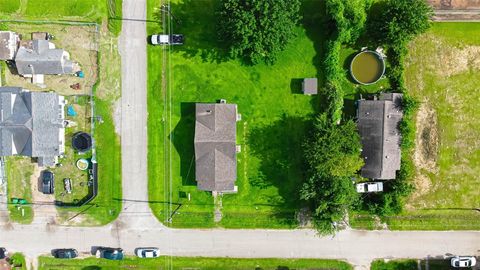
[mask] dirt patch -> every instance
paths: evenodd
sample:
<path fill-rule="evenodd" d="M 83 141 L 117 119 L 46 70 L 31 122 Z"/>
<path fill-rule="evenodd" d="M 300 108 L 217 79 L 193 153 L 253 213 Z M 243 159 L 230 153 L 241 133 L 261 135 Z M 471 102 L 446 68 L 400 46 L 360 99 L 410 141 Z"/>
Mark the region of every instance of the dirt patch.
<path fill-rule="evenodd" d="M 55 37 L 51 42 L 58 48 L 64 49 L 70 53 L 70 59 L 80 64 L 81 68 L 85 75 L 85 78 L 81 78 L 71 75 L 45 75 L 45 81 L 44 85 L 36 85 L 31 83 L 31 79 L 22 77 L 11 72 L 6 72 L 6 85 L 15 86 L 19 86 L 34 91 L 46 91 L 53 90 L 58 93 L 64 95 L 82 95 L 89 94 L 98 77 L 97 70 L 97 53 L 98 49 L 95 41 L 97 33 L 94 26 L 73 26 L 50 24 L 39 25 L 31 24 L 20 24 L 8 23 L 9 30 L 15 31 L 21 35 L 23 39 L 31 39 L 31 32 L 43 32 L 47 31 Z M 70 86 L 77 83 L 81 84 L 79 90 L 73 90 Z"/>
<path fill-rule="evenodd" d="M 416 127 L 417 131 L 416 136 L 416 146 L 414 154 L 414 161 L 417 168 L 425 170 L 432 173 L 438 173 L 438 169 L 437 162 L 439 146 L 438 127 L 438 122 L 435 110 L 427 103 L 422 103 L 418 111 L 416 121 Z"/>
<path fill-rule="evenodd" d="M 480 9 L 480 0 L 428 0 L 428 3 L 433 6 L 434 9 L 455 9 L 459 10 L 472 9 Z"/>

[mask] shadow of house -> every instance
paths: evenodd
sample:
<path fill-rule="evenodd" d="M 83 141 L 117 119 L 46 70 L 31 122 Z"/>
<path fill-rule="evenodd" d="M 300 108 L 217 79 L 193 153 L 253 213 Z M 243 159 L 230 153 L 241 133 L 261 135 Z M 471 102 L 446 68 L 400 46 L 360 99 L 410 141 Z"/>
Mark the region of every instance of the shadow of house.
<path fill-rule="evenodd" d="M 180 108 L 181 112 L 181 116 L 180 120 L 172 132 L 169 136 L 170 141 L 171 141 L 180 157 L 180 174 L 182 178 L 182 185 L 187 186 L 196 186 L 197 184 L 195 177 L 195 155 L 194 146 L 195 124 L 195 102 L 182 102 Z"/>
<path fill-rule="evenodd" d="M 217 11 L 220 1 L 208 1 L 184 0 L 184 1 L 170 4 L 170 12 L 172 20 L 172 33 L 181 34 L 185 35 L 185 44 L 173 47 L 173 52 L 177 52 L 188 58 L 201 57 L 203 62 L 220 63 L 228 60 L 226 49 L 219 41 L 218 33 L 216 24 L 217 20 L 216 9 Z M 168 9 L 162 8 L 157 11 L 154 16 L 161 21 L 162 13 L 168 13 Z"/>
<path fill-rule="evenodd" d="M 301 207 L 299 199 L 299 191 L 306 177 L 305 173 L 307 168 L 304 158 L 304 151 L 303 144 L 305 139 L 305 135 L 311 128 L 312 122 L 305 118 L 294 116 L 289 116 L 283 115 L 280 119 L 272 123 L 258 128 L 254 128 L 248 133 L 247 138 L 248 149 L 252 155 L 260 160 L 259 171 L 258 175 L 249 176 L 250 185 L 262 189 L 270 186 L 274 186 L 278 189 L 279 195 L 283 198 L 283 202 L 277 205 L 279 213 L 287 209 L 298 209 Z"/>

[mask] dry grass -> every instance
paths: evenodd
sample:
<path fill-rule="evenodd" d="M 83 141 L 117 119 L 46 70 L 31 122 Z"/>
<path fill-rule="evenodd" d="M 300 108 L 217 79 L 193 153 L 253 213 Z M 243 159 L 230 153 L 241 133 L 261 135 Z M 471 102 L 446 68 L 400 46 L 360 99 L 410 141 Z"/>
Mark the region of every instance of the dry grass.
<path fill-rule="evenodd" d="M 467 24 L 445 24 L 434 24 L 432 30 L 416 39 L 410 46 L 409 55 L 407 60 L 406 79 L 409 92 L 423 102 L 417 118 L 416 150 L 414 157 L 417 168 L 416 191 L 408 202 L 410 211 L 406 215 L 422 215 L 426 209 L 436 209 L 434 216 L 439 218 L 435 222 L 439 223 L 462 215 L 478 215 L 472 209 L 478 206 L 478 187 L 480 183 L 480 120 L 478 116 L 480 112 L 480 93 L 477 88 L 480 83 L 480 42 L 469 35 L 462 35 L 463 28 L 480 30 L 480 24 L 473 23 Z M 462 226 L 448 227 L 448 221 L 443 229 L 465 229 L 467 225 L 475 227 L 471 222 Z M 427 220 L 420 220 L 423 224 L 420 229 L 430 228 Z M 411 223 L 407 229 L 416 228 Z"/>
<path fill-rule="evenodd" d="M 80 95 L 89 94 L 93 85 L 97 79 L 97 48 L 94 41 L 95 29 L 93 26 L 70 26 L 54 24 L 44 24 L 40 25 L 30 24 L 20 24 L 8 23 L 9 29 L 22 35 L 22 39 L 30 39 L 32 32 L 43 32 L 47 31 L 51 34 L 55 36 L 53 42 L 57 48 L 61 48 L 70 53 L 71 60 L 78 62 L 86 78 L 79 78 L 72 75 L 45 75 L 45 86 L 39 86 L 31 83 L 31 79 L 22 77 L 6 71 L 6 84 L 12 86 L 20 86 L 26 89 L 40 91 L 53 90 L 58 93 L 64 95 Z M 70 84 L 80 83 L 82 89 L 78 90 L 71 89 Z"/>

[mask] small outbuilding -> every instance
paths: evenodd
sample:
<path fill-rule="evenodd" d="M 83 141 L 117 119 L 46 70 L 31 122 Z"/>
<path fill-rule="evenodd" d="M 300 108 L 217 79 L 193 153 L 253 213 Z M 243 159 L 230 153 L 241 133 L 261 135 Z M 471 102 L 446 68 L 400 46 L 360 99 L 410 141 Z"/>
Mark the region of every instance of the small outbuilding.
<path fill-rule="evenodd" d="M 0 60 L 13 60 L 14 57 L 17 50 L 18 45 L 19 41 L 19 37 L 15 32 L 9 31 L 0 31 Z"/>
<path fill-rule="evenodd" d="M 304 78 L 302 85 L 302 90 L 305 95 L 316 95 L 318 92 L 318 86 L 317 78 Z"/>

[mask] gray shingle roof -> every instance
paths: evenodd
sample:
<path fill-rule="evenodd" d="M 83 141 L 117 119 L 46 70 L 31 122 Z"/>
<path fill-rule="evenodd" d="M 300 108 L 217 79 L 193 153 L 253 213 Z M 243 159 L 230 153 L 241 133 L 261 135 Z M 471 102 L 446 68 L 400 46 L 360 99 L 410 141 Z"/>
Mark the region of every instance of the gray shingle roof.
<path fill-rule="evenodd" d="M 17 47 L 18 40 L 19 40 L 17 35 L 13 32 L 9 31 L 0 31 L 0 60 L 12 60 L 15 54 Z"/>
<path fill-rule="evenodd" d="M 237 174 L 236 147 L 236 122 L 237 106 L 234 104 L 206 104 L 196 103 L 196 118 L 194 143 L 195 149 L 196 173 L 197 187 L 201 190 L 222 192 L 223 191 L 233 191 Z"/>
<path fill-rule="evenodd" d="M 395 179 L 396 175 L 396 171 L 400 169 L 401 154 L 400 147 L 401 136 L 398 127 L 403 115 L 401 108 L 402 95 L 395 93 L 389 93 L 380 95 L 380 100 L 358 100 L 358 127 L 363 147 L 362 154 L 365 164 L 361 170 L 361 175 L 366 178 L 377 179 Z"/>
<path fill-rule="evenodd" d="M 302 90 L 305 95 L 312 95 L 317 94 L 318 90 L 318 86 L 317 78 L 305 78 L 303 81 L 302 86 Z"/>
<path fill-rule="evenodd" d="M 60 129 L 63 129 L 63 117 L 62 106 L 58 105 L 62 98 L 55 93 L 35 92 L 22 91 L 22 89 L 17 87 L 0 87 L 0 155 L 5 156 L 18 155 L 36 157 L 42 157 L 46 160 L 50 160 L 56 156 L 60 155 L 60 144 L 64 142 L 64 138 L 60 138 Z"/>
<path fill-rule="evenodd" d="M 50 75 L 63 74 L 73 74 L 73 62 L 69 58 L 69 54 L 62 49 L 49 49 L 49 40 L 31 40 L 29 41 L 22 41 L 15 57 L 15 62 L 19 75 L 44 74 Z"/>

